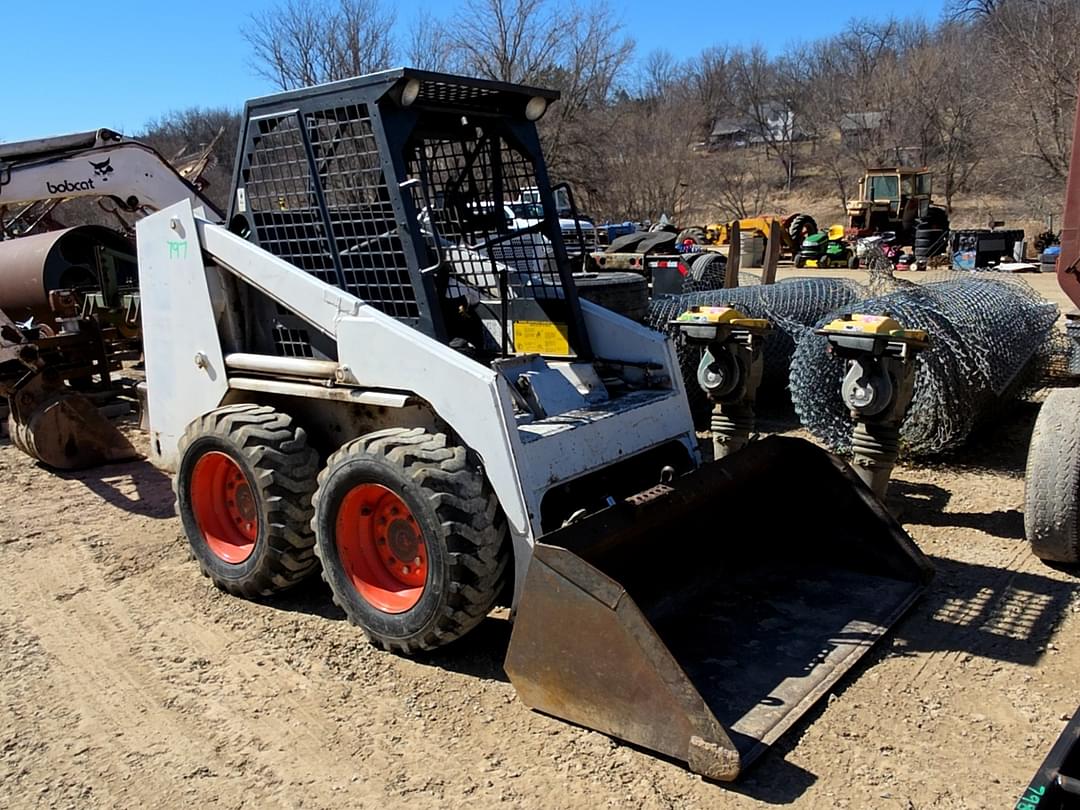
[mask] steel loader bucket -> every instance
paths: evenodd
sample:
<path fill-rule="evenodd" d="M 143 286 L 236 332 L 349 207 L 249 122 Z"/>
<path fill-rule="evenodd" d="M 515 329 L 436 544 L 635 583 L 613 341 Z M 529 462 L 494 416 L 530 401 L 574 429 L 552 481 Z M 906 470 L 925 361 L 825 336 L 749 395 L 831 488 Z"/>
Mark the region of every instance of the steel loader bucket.
<path fill-rule="evenodd" d="M 522 700 L 532 708 L 687 762 L 692 770 L 712 779 L 732 780 L 819 699 L 905 611 L 925 588 L 933 568 L 903 530 L 842 461 L 804 440 L 775 437 L 756 442 L 728 458 L 647 491 L 545 536 L 534 548 L 504 667 Z"/>

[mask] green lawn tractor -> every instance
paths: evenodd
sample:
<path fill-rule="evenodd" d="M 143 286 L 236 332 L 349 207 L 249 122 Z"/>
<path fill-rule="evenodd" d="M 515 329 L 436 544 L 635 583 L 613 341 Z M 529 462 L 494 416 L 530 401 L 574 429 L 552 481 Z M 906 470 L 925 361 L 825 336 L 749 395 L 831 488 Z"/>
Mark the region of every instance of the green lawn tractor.
<path fill-rule="evenodd" d="M 794 259 L 795 266 L 800 268 L 805 267 L 826 269 L 832 267 L 855 267 L 857 259 L 845 239 L 843 226 L 835 225 L 828 229 L 806 237 Z"/>

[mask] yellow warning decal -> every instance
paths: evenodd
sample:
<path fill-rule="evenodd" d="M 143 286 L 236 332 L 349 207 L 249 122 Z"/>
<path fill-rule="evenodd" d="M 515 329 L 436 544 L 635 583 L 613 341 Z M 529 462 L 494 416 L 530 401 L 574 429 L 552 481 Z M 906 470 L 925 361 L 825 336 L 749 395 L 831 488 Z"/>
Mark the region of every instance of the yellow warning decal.
<path fill-rule="evenodd" d="M 516 321 L 513 325 L 514 347 L 517 353 L 535 353 L 543 355 L 566 356 L 571 354 L 568 336 L 568 325 L 547 321 Z"/>

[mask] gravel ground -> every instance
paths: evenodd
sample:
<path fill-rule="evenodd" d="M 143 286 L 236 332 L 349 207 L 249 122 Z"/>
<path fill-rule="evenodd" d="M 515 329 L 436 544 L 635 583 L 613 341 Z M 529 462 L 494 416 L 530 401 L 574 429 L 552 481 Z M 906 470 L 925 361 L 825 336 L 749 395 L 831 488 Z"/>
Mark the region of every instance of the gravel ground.
<path fill-rule="evenodd" d="M 857 669 L 804 718 L 734 787 L 705 782 L 677 764 L 525 709 L 501 670 L 510 624 L 496 615 L 457 646 L 425 660 L 404 659 L 372 649 L 332 604 L 325 588 L 316 582 L 282 598 L 250 603 L 218 592 L 187 558 L 167 477 L 142 461 L 70 475 L 49 474 L 8 445 L 0 446 L 0 565 L 6 576 L 0 600 L 0 808 L 179 807 L 280 808 L 634 807 L 657 808 L 793 806 L 806 807 L 957 808 L 1005 807 L 1013 804 L 1078 703 L 1080 603 L 1075 572 L 1050 569 L 1031 556 L 1023 539 L 1023 462 L 1036 406 L 1024 405 L 996 430 L 978 436 L 964 453 L 931 466 L 902 467 L 895 478 L 890 504 L 939 572 L 928 593 Z M 784 414 L 762 422 L 767 430 L 790 431 Z"/>

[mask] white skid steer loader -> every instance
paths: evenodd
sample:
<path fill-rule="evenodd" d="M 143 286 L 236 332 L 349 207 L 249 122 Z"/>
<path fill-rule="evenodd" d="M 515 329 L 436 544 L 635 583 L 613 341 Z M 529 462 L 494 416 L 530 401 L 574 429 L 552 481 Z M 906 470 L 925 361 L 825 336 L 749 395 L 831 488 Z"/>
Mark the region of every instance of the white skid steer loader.
<path fill-rule="evenodd" d="M 450 643 L 476 626 L 501 599 L 516 618 L 505 668 L 527 705 L 683 760 L 708 778 L 731 780 L 854 664 L 924 589 L 931 568 L 912 542 L 843 463 L 800 439 L 758 441 L 722 461 L 703 466 L 674 350 L 661 335 L 577 297 L 534 122 L 557 96 L 549 91 L 402 69 L 249 102 L 228 226 L 211 224 L 184 201 L 140 221 L 137 227 L 151 442 L 156 462 L 172 471 L 184 530 L 202 570 L 224 590 L 250 597 L 272 594 L 321 569 L 337 604 L 377 645 L 409 655 Z M 488 214 L 527 189 L 537 189 L 546 216 L 525 233 Z"/>

